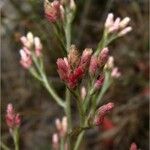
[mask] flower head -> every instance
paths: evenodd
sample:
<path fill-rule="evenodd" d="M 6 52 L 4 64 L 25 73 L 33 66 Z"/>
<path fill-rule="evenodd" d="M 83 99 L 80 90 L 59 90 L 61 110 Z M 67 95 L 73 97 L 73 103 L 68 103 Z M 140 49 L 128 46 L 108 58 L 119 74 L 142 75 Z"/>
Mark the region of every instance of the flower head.
<path fill-rule="evenodd" d="M 59 18 L 60 20 L 61 14 L 61 5 L 59 1 L 57 0 L 52 1 L 54 2 L 48 2 L 50 1 L 46 0 L 44 2 L 45 15 L 48 21 L 52 22 L 56 22 Z"/>
<path fill-rule="evenodd" d="M 74 51 L 73 51 L 69 53 L 68 58 L 63 58 L 65 59 L 59 58 L 58 57 L 57 62 L 58 72 L 60 77 L 67 85 L 70 89 L 72 89 L 76 87 L 81 80 L 89 66 L 90 61 L 91 57 L 92 51 L 91 49 L 85 49 L 82 54 L 81 58 L 79 58 L 77 53 Z M 75 61 L 76 59 L 76 63 Z"/>
<path fill-rule="evenodd" d="M 8 104 L 7 106 L 6 115 L 6 122 L 9 128 L 12 129 L 19 127 L 21 123 L 21 119 L 19 114 L 15 112 L 15 111 L 12 104 Z"/>
<path fill-rule="evenodd" d="M 122 36 L 126 34 L 132 30 L 132 27 L 128 26 L 129 22 L 130 22 L 130 18 L 129 17 L 125 17 L 125 18 L 121 20 L 119 17 L 114 20 L 114 15 L 111 13 L 109 13 L 106 20 L 105 24 L 105 28 L 108 34 L 109 33 L 117 33 L 118 36 Z"/>
<path fill-rule="evenodd" d="M 21 58 L 20 62 L 23 67 L 27 69 L 29 69 L 32 65 L 32 53 L 34 53 L 37 58 L 41 56 L 42 46 L 41 42 L 39 37 L 34 37 L 32 33 L 30 32 L 28 32 L 26 36 L 22 36 L 20 39 L 23 45 L 23 48 L 19 51 L 20 53 Z"/>

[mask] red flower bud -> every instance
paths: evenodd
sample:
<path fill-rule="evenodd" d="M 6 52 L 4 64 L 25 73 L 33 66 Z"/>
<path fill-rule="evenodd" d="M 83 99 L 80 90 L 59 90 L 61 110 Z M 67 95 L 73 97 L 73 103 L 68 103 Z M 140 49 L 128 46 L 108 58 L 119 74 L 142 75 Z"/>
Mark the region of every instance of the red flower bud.
<path fill-rule="evenodd" d="M 104 105 L 99 108 L 95 117 L 94 122 L 95 125 L 98 126 L 102 124 L 104 120 L 104 118 L 108 113 L 109 111 L 113 109 L 114 105 L 114 103 L 110 103 L 112 102 L 109 103 Z"/>
<path fill-rule="evenodd" d="M 92 56 L 90 63 L 89 69 L 89 73 L 92 75 L 96 75 L 95 74 L 99 66 L 98 63 L 97 57 L 96 56 Z"/>
<path fill-rule="evenodd" d="M 68 80 L 68 76 L 70 71 L 70 67 L 68 63 L 68 60 L 66 58 L 62 59 L 63 58 L 58 58 L 56 64 L 57 62 L 58 71 L 59 75 L 62 80 L 67 81 Z"/>
<path fill-rule="evenodd" d="M 104 82 L 104 76 L 100 76 L 98 80 L 96 80 L 95 85 L 94 85 L 96 89 L 97 89 L 101 88 Z"/>
<path fill-rule="evenodd" d="M 106 46 L 106 48 L 103 48 L 98 57 L 98 60 L 100 67 L 104 65 L 105 65 L 106 61 L 107 62 L 109 55 L 109 50 Z"/>
<path fill-rule="evenodd" d="M 92 49 L 89 49 L 87 48 L 83 51 L 79 65 L 80 66 L 82 66 L 85 70 L 87 68 L 90 62 L 90 61 L 92 54 Z"/>

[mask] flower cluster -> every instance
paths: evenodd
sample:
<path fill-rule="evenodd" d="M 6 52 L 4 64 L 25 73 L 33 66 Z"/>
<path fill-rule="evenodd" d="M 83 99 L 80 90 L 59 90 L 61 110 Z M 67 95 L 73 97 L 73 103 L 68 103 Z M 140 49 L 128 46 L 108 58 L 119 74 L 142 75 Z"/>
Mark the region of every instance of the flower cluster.
<path fill-rule="evenodd" d="M 57 131 L 57 133 L 54 133 L 52 137 L 53 148 L 56 150 L 59 149 L 59 144 L 60 146 L 59 141 L 60 138 L 65 138 L 67 134 L 67 130 L 68 126 L 67 122 L 67 118 L 65 115 L 62 119 L 62 121 L 59 120 L 61 119 L 56 119 L 55 122 L 56 127 Z"/>
<path fill-rule="evenodd" d="M 105 28 L 108 34 L 109 33 L 117 33 L 118 36 L 122 36 L 126 34 L 132 30 L 132 27 L 130 26 L 126 26 L 129 24 L 130 20 L 130 19 L 129 17 L 125 17 L 122 21 L 118 16 L 114 21 L 114 15 L 111 13 L 109 13 L 106 20 L 105 24 Z"/>
<path fill-rule="evenodd" d="M 108 103 L 100 107 L 97 111 L 96 115 L 94 119 L 94 125 L 98 126 L 102 124 L 104 120 L 105 117 L 108 113 L 109 112 L 113 109 L 114 105 L 114 103 L 110 103 L 112 102 Z"/>
<path fill-rule="evenodd" d="M 90 61 L 92 53 L 92 50 L 87 48 L 87 49 L 84 50 L 80 58 L 79 58 L 77 50 L 75 48 L 71 48 L 70 52 L 68 56 L 68 58 L 58 58 L 57 61 L 58 72 L 60 77 L 67 85 L 70 89 L 72 89 L 76 87 L 88 68 Z"/>
<path fill-rule="evenodd" d="M 6 121 L 7 125 L 10 129 L 14 129 L 19 127 L 21 123 L 21 119 L 19 114 L 15 112 L 15 111 L 12 104 L 8 104 L 7 106 L 6 115 Z"/>
<path fill-rule="evenodd" d="M 55 22 L 63 16 L 63 7 L 62 6 L 58 0 L 54 0 L 53 2 L 48 2 L 50 1 L 46 0 L 44 2 L 45 13 L 45 17 L 46 17 L 48 21 L 53 22 Z"/>
<path fill-rule="evenodd" d="M 28 31 L 27 36 L 22 36 L 20 39 L 23 45 L 23 48 L 21 49 L 20 50 L 21 59 L 20 62 L 23 67 L 27 69 L 31 67 L 32 63 L 32 56 L 34 53 L 36 57 L 40 57 L 41 55 L 42 45 L 39 37 L 33 37 L 33 35 L 30 31 L 29 33 Z"/>

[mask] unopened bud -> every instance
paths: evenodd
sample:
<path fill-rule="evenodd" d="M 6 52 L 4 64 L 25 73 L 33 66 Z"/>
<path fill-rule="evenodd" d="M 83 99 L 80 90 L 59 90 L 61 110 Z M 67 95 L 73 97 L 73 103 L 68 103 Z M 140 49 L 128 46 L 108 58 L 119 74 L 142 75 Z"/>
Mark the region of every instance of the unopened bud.
<path fill-rule="evenodd" d="M 127 26 L 131 19 L 128 17 L 126 17 L 120 22 L 119 27 L 122 28 L 123 28 Z"/>
<path fill-rule="evenodd" d="M 97 70 L 99 66 L 98 60 L 96 56 L 92 56 L 91 59 L 90 63 L 89 70 L 90 75 L 95 75 Z"/>
<path fill-rule="evenodd" d="M 81 89 L 81 96 L 82 100 L 84 100 L 86 96 L 87 92 L 86 94 L 86 90 L 85 86 L 82 86 Z"/>
<path fill-rule="evenodd" d="M 34 40 L 33 35 L 31 32 L 28 32 L 27 35 L 27 39 L 30 43 L 32 45 Z"/>
<path fill-rule="evenodd" d="M 57 118 L 55 121 L 55 124 L 58 131 L 59 131 L 63 128 L 62 127 L 60 119 Z"/>
<path fill-rule="evenodd" d="M 57 132 L 56 134 L 55 132 L 52 136 L 52 140 L 53 148 L 54 150 L 58 150 L 59 148 L 59 140 Z"/>
<path fill-rule="evenodd" d="M 118 78 L 122 75 L 121 74 L 116 66 L 115 68 L 113 68 L 111 75 L 113 78 Z"/>
<path fill-rule="evenodd" d="M 65 115 L 62 119 L 62 135 L 65 136 L 66 135 L 68 126 L 67 121 L 67 117 Z"/>
<path fill-rule="evenodd" d="M 103 65 L 105 65 L 106 61 L 107 62 L 109 55 L 109 50 L 106 46 L 105 48 L 103 48 L 98 57 L 98 62 L 101 68 Z"/>
<path fill-rule="evenodd" d="M 100 89 L 102 86 L 104 82 L 104 76 L 100 76 L 98 80 L 97 79 L 94 86 L 96 90 Z"/>
<path fill-rule="evenodd" d="M 130 27 L 127 27 L 118 33 L 119 38 L 120 37 L 125 35 L 129 32 L 132 31 L 132 27 L 128 26 Z"/>
<path fill-rule="evenodd" d="M 108 59 L 108 60 L 104 67 L 106 69 L 112 69 L 114 66 L 114 60 L 113 56 L 110 56 Z"/>
<path fill-rule="evenodd" d="M 92 53 L 92 49 L 88 48 L 86 48 L 83 52 L 81 58 L 79 66 L 82 66 L 85 70 L 88 65 L 89 65 Z"/>
<path fill-rule="evenodd" d="M 111 27 L 113 24 L 113 20 L 114 16 L 113 13 L 109 13 L 106 20 L 105 24 L 105 28 L 107 28 L 107 29 Z"/>
<path fill-rule="evenodd" d="M 41 55 L 42 45 L 39 37 L 35 37 L 34 39 L 35 49 L 36 56 L 39 57 Z"/>
<path fill-rule="evenodd" d="M 114 103 L 110 103 L 112 102 L 109 103 L 104 105 L 100 107 L 97 111 L 97 113 L 94 120 L 94 125 L 98 126 L 102 124 L 104 119 L 104 118 L 108 113 L 109 112 L 113 109 L 114 105 Z"/>
<path fill-rule="evenodd" d="M 72 67 L 74 67 L 78 65 L 79 61 L 79 54 L 77 48 L 76 49 L 75 45 L 71 45 L 68 56 L 68 61 Z"/>
<path fill-rule="evenodd" d="M 74 11 L 76 9 L 76 5 L 74 0 L 70 0 L 70 9 Z"/>

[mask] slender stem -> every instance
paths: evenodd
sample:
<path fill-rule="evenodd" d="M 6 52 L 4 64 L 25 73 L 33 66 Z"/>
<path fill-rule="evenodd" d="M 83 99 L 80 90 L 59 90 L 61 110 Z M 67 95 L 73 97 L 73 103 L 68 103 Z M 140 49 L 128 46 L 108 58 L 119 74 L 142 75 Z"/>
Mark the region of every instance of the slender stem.
<path fill-rule="evenodd" d="M 60 143 L 60 150 L 64 150 L 65 145 L 64 141 L 64 137 L 62 137 Z"/>
<path fill-rule="evenodd" d="M 5 145 L 2 141 L 0 141 L 0 145 L 3 150 L 10 150 L 10 148 Z"/>
<path fill-rule="evenodd" d="M 70 104 L 71 106 L 70 101 L 71 94 L 68 88 L 66 88 L 66 112 L 68 123 L 68 129 L 70 133 L 72 129 L 71 116 L 71 108 Z"/>
<path fill-rule="evenodd" d="M 43 67 L 40 67 L 40 66 L 35 56 L 34 55 L 33 53 L 32 58 L 33 56 L 33 60 L 37 69 L 41 76 L 42 80 L 42 82 L 44 86 L 47 90 L 49 93 L 58 104 L 59 105 L 64 108 L 65 106 L 65 104 L 59 96 L 57 95 L 55 91 L 49 83 L 47 78 L 43 69 Z"/>
<path fill-rule="evenodd" d="M 80 147 L 81 142 L 83 139 L 83 138 L 85 131 L 82 131 L 79 135 L 75 144 L 74 150 L 79 150 L 79 145 Z"/>
<path fill-rule="evenodd" d="M 71 94 L 68 88 L 66 88 L 66 106 L 65 111 L 67 116 L 68 126 L 68 132 L 69 134 L 72 130 L 72 124 L 71 109 L 71 103 L 70 98 L 71 100 Z M 67 15 L 66 18 L 67 19 L 66 22 L 64 30 L 65 30 L 66 46 L 66 50 L 68 53 L 71 45 L 71 21 L 69 17 L 69 15 Z M 72 150 L 71 149 L 71 140 L 69 136 L 68 137 L 68 149 Z"/>
<path fill-rule="evenodd" d="M 43 80 L 43 84 L 47 90 L 54 99 L 58 104 L 59 105 L 64 108 L 65 108 L 65 104 L 62 100 L 62 99 L 58 97 L 58 96 L 54 90 L 49 83 L 47 78 L 45 74 L 43 72 L 41 75 Z"/>
<path fill-rule="evenodd" d="M 79 111 L 80 121 L 80 125 L 82 126 L 84 122 L 84 114 L 83 107 L 81 103 L 81 99 L 79 99 L 81 98 L 77 99 L 77 106 Z"/>
<path fill-rule="evenodd" d="M 19 150 L 19 132 L 18 128 L 15 128 L 13 132 L 13 141 L 14 139 L 15 150 Z"/>
<path fill-rule="evenodd" d="M 69 19 L 69 17 L 67 17 L 67 20 L 65 29 L 66 43 L 66 47 L 68 53 L 70 48 L 71 42 L 71 23 Z"/>

